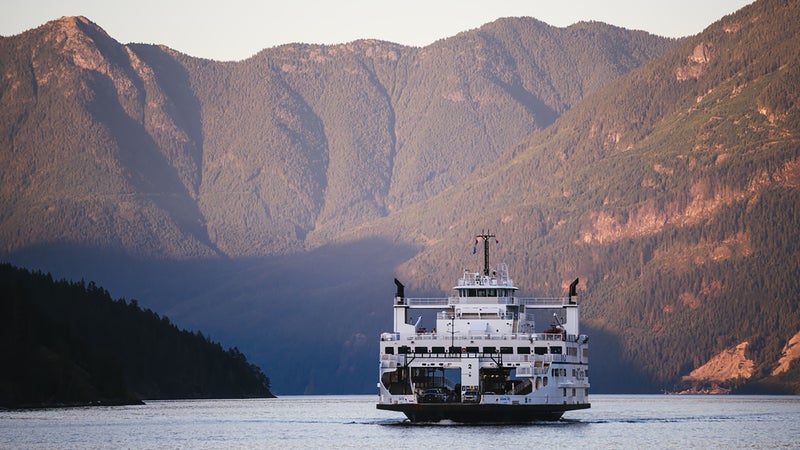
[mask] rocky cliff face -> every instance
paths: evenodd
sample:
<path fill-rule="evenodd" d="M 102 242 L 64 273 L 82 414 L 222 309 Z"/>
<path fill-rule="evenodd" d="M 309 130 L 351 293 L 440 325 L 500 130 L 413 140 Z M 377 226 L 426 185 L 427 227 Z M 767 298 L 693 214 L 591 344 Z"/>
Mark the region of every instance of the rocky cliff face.
<path fill-rule="evenodd" d="M 680 393 L 697 393 L 726 394 L 732 392 L 743 392 L 748 393 L 759 392 L 747 388 L 747 381 L 756 379 L 757 374 L 755 361 L 748 354 L 749 342 L 744 342 L 736 346 L 729 348 L 715 355 L 708 361 L 682 377 L 682 381 L 689 386 Z M 756 381 L 756 385 L 762 385 L 762 391 L 777 393 L 792 393 L 792 383 L 781 382 L 781 378 L 792 377 L 796 370 L 796 362 L 800 357 L 800 333 L 797 333 L 787 341 L 778 360 L 767 366 L 772 368 L 768 376 L 763 377 L 763 381 Z"/>
<path fill-rule="evenodd" d="M 695 369 L 689 375 L 682 377 L 683 381 L 694 383 L 693 392 L 726 393 L 730 392 L 729 388 L 724 387 L 727 382 L 750 379 L 754 373 L 755 363 L 745 355 L 749 342 L 744 342 L 734 347 L 727 349 L 711 358 L 708 362 Z"/>
<path fill-rule="evenodd" d="M 800 332 L 799 332 L 790 338 L 784 347 L 781 353 L 781 357 L 778 361 L 776 366 L 771 373 L 772 376 L 777 376 L 789 371 L 792 363 L 800 358 Z"/>

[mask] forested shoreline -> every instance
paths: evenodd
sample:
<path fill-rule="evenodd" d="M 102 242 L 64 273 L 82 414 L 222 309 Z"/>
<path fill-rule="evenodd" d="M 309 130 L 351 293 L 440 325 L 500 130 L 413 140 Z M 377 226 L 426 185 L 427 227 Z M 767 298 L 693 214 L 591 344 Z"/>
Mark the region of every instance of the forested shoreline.
<path fill-rule="evenodd" d="M 93 282 L 54 280 L 51 275 L 17 268 L 9 264 L 0 264 L 0 355 L 5 370 L 0 371 L 0 407 L 17 408 L 141 403 L 142 399 L 237 398 L 272 397 L 269 379 L 235 347 L 227 350 L 201 333 L 179 329 L 166 317 L 139 306 L 137 300 L 113 299 L 107 291 Z"/>

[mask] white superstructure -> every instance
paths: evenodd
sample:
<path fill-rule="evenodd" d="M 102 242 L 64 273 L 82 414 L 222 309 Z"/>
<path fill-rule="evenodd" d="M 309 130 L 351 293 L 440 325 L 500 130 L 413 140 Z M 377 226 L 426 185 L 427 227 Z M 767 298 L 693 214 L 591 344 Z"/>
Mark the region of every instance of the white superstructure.
<path fill-rule="evenodd" d="M 382 333 L 380 339 L 379 408 L 404 412 L 413 421 L 448 419 L 459 421 L 508 421 L 553 420 L 560 418 L 564 411 L 589 407 L 588 352 L 588 337 L 579 333 L 579 302 L 575 291 L 578 280 L 573 281 L 568 296 L 560 298 L 523 298 L 516 295 L 517 290 L 505 264 L 490 272 L 488 260 L 489 239 L 495 237 L 489 233 L 476 236 L 484 241 L 484 269 L 482 273 L 465 271 L 454 288 L 455 295 L 447 298 L 405 298 L 403 285 L 396 279 L 397 291 L 394 301 L 394 331 Z M 413 319 L 412 310 L 421 310 L 430 317 L 435 309 L 435 329 L 426 329 L 421 319 Z M 549 328 L 537 333 L 536 318 L 548 321 Z"/>

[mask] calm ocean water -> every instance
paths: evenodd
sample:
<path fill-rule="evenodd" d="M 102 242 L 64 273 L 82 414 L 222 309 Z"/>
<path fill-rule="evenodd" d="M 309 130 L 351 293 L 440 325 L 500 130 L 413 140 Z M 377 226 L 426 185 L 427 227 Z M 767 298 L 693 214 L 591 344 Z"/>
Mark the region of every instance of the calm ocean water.
<path fill-rule="evenodd" d="M 0 411 L 0 448 L 352 448 L 516 448 L 535 447 L 565 449 L 574 448 L 800 448 L 800 397 L 744 396 L 648 396 L 594 395 L 590 410 L 568 412 L 561 421 L 518 425 L 409 424 L 402 415 L 375 409 L 376 396 L 293 396 L 264 400 L 155 401 L 139 406 L 79 408 L 15 411 Z"/>

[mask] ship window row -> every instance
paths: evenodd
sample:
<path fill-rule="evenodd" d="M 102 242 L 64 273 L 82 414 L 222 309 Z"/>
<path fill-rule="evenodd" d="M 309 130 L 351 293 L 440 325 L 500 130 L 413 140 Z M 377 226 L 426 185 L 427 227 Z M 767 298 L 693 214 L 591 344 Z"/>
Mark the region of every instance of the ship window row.
<path fill-rule="evenodd" d="M 458 289 L 460 297 L 508 297 L 512 296 L 513 291 L 509 289 L 484 289 L 464 288 Z"/>
<path fill-rule="evenodd" d="M 564 377 L 568 376 L 568 372 L 566 368 L 553 368 L 552 371 L 553 376 L 558 377 Z M 571 372 L 571 377 L 576 377 L 580 375 L 587 377 L 589 376 L 589 370 L 585 369 L 581 372 L 573 368 Z"/>
<path fill-rule="evenodd" d="M 506 346 L 497 347 L 493 346 L 486 346 L 482 347 L 474 346 L 461 347 L 457 346 L 452 347 L 438 346 L 429 347 L 425 346 L 417 346 L 413 347 L 407 346 L 401 346 L 397 348 L 398 354 L 405 354 L 418 353 L 425 354 L 430 353 L 434 354 L 455 353 L 476 353 L 493 354 L 497 353 L 504 354 L 534 354 L 538 355 L 555 354 L 562 354 L 562 347 L 558 346 L 548 347 L 532 347 L 524 346 L 516 347 L 516 352 L 514 347 Z M 386 346 L 384 354 L 394 354 L 396 348 L 392 346 Z"/>
<path fill-rule="evenodd" d="M 568 389 L 566 388 L 562 388 L 563 390 L 563 396 L 566 397 L 568 396 Z M 577 395 L 576 388 L 572 388 L 571 390 L 571 394 L 573 397 Z M 589 388 L 585 388 L 583 389 L 584 393 L 583 395 L 588 396 L 589 394 Z"/>

